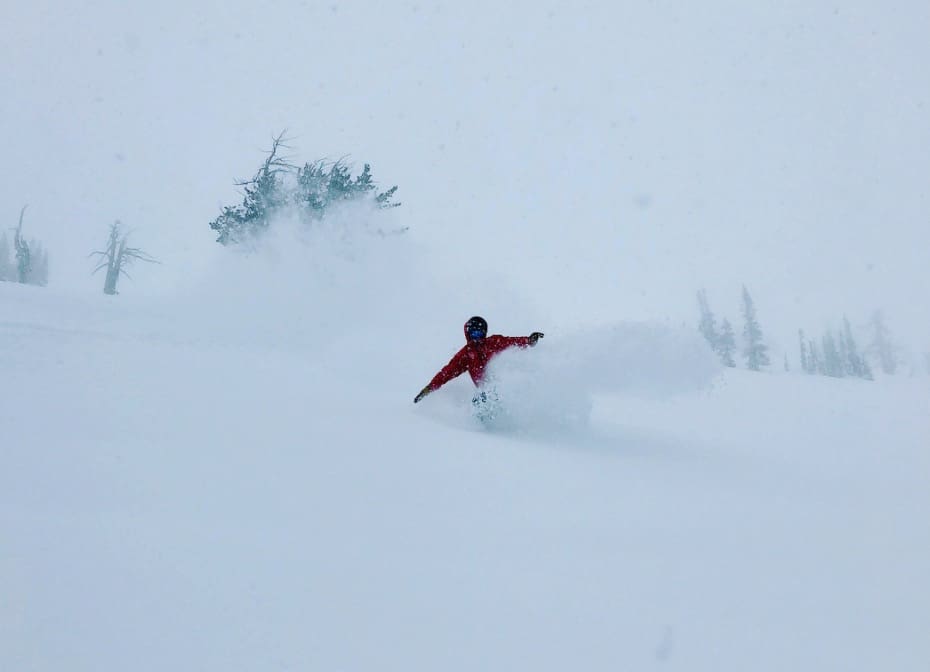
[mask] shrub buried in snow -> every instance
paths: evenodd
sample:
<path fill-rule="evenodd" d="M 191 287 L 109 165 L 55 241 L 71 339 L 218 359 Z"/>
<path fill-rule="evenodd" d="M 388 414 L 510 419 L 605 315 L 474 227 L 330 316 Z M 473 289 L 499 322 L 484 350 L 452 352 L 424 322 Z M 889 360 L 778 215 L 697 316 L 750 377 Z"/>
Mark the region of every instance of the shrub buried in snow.
<path fill-rule="evenodd" d="M 242 204 L 224 207 L 220 216 L 209 225 L 218 234 L 217 241 L 225 246 L 253 240 L 267 230 L 275 216 L 287 210 L 294 211 L 302 224 L 310 224 L 323 218 L 328 208 L 339 203 L 368 200 L 376 210 L 400 206 L 391 201 L 397 189 L 396 185 L 383 192 L 378 192 L 371 175 L 369 164 L 365 164 L 361 173 L 353 179 L 349 167 L 342 159 L 331 164 L 320 160 L 297 167 L 278 154 L 280 149 L 286 149 L 282 133 L 275 138 L 267 158 L 251 180 L 237 183 L 245 189 Z"/>

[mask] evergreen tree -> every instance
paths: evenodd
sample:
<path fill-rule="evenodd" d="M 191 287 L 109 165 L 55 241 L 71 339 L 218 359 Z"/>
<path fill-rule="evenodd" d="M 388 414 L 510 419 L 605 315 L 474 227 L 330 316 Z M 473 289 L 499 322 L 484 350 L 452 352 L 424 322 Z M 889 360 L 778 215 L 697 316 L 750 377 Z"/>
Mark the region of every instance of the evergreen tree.
<path fill-rule="evenodd" d="M 697 292 L 697 297 L 700 313 L 700 319 L 698 327 L 699 331 L 714 351 L 719 353 L 719 344 L 720 336 L 717 331 L 716 320 L 709 306 L 705 290 L 702 289 Z"/>
<path fill-rule="evenodd" d="M 841 338 L 844 345 L 845 358 L 845 368 L 848 375 L 866 379 L 871 379 L 871 372 L 865 359 L 860 353 L 852 333 L 851 325 L 844 314 L 843 321 L 843 330 Z"/>
<path fill-rule="evenodd" d="M 9 242 L 5 233 L 0 233 L 0 281 L 9 281 L 14 279 L 15 277 L 13 264 L 11 262 Z"/>
<path fill-rule="evenodd" d="M 817 344 L 813 339 L 808 342 L 809 372 L 813 374 L 825 375 L 824 359 L 819 351 Z"/>
<path fill-rule="evenodd" d="M 331 166 L 329 174 L 329 180 L 327 186 L 327 196 L 328 202 L 347 200 L 351 199 L 355 193 L 349 168 L 344 164 L 341 159 Z"/>
<path fill-rule="evenodd" d="M 849 348 L 848 343 L 843 332 L 838 332 L 836 339 L 836 344 L 839 356 L 839 365 L 843 376 L 847 376 L 851 375 L 849 364 Z"/>
<path fill-rule="evenodd" d="M 861 358 L 862 373 L 861 378 L 868 380 L 874 380 L 874 378 L 871 367 L 865 357 Z"/>
<path fill-rule="evenodd" d="M 350 168 L 342 159 L 327 167 L 324 161 L 309 162 L 297 170 L 296 191 L 293 201 L 300 206 L 302 219 L 312 221 L 320 219 L 329 205 L 343 201 L 351 201 L 371 198 L 375 206 L 380 209 L 400 206 L 389 201 L 397 190 L 397 186 L 378 194 L 371 173 L 370 164 L 364 164 L 363 171 L 353 179 Z"/>
<path fill-rule="evenodd" d="M 47 252 L 39 242 L 32 238 L 29 243 L 31 263 L 26 283 L 41 286 L 46 286 L 48 279 L 48 256 Z"/>
<path fill-rule="evenodd" d="M 41 273 L 39 277 L 41 286 L 45 286 L 48 284 L 49 270 L 49 260 L 48 251 L 43 247 L 40 265 Z"/>
<path fill-rule="evenodd" d="M 303 168 L 298 168 L 297 175 L 297 203 L 305 221 L 316 221 L 322 218 L 328 203 L 328 178 L 325 165 L 321 160 L 305 164 Z"/>
<path fill-rule="evenodd" d="M 358 176 L 352 178 L 350 167 L 342 160 L 329 164 L 322 161 L 307 163 L 302 167 L 292 166 L 278 151 L 285 148 L 283 133 L 274 139 L 270 154 L 251 180 L 238 183 L 245 190 L 241 205 L 224 207 L 219 217 L 209 225 L 218 235 L 217 241 L 225 245 L 240 243 L 253 239 L 266 231 L 277 214 L 286 209 L 306 225 L 319 221 L 330 205 L 348 201 L 369 200 L 374 207 L 380 209 L 396 207 L 401 204 L 391 202 L 397 187 L 378 193 L 371 174 L 370 164 L 366 164 Z"/>
<path fill-rule="evenodd" d="M 808 355 L 806 343 L 803 330 L 800 328 L 798 332 L 799 338 L 800 365 L 802 371 L 809 374 L 812 373 L 810 366 L 810 359 Z"/>
<path fill-rule="evenodd" d="M 48 254 L 39 241 L 34 239 L 26 240 L 23 235 L 23 219 L 27 206 L 23 206 L 17 226 L 14 230 L 14 256 L 15 264 L 10 262 L 9 251 L 9 244 L 5 235 L 0 235 L 0 280 L 14 281 L 23 284 L 30 284 L 43 286 L 47 284 L 48 274 Z"/>
<path fill-rule="evenodd" d="M 225 206 L 221 215 L 211 223 L 210 227 L 219 234 L 217 241 L 225 245 L 242 242 L 258 235 L 267 230 L 271 219 L 288 200 L 283 187 L 283 174 L 292 168 L 285 158 L 278 156 L 278 151 L 283 148 L 283 133 L 273 139 L 272 147 L 267 158 L 251 180 L 238 183 L 244 190 L 243 201 L 239 206 Z"/>
<path fill-rule="evenodd" d="M 824 371 L 827 376 L 836 377 L 845 377 L 845 372 L 842 357 L 837 347 L 832 331 L 828 329 L 824 334 L 822 340 L 824 367 Z"/>
<path fill-rule="evenodd" d="M 16 263 L 16 282 L 23 284 L 27 282 L 32 270 L 32 255 L 28 244 L 22 237 L 22 231 L 23 217 L 27 206 L 23 206 L 19 219 L 19 222 L 14 235 L 14 243 Z"/>
<path fill-rule="evenodd" d="M 872 340 L 866 351 L 878 362 L 883 373 L 887 375 L 892 375 L 896 372 L 898 360 L 896 349 L 892 341 L 890 333 L 884 323 L 884 317 L 882 311 L 875 311 L 870 321 L 870 325 L 872 332 Z"/>
<path fill-rule="evenodd" d="M 718 341 L 718 353 L 723 364 L 728 367 L 736 367 L 734 356 L 736 349 L 735 335 L 732 327 L 728 320 L 724 318 L 721 328 L 721 332 Z"/>
<path fill-rule="evenodd" d="M 742 312 L 744 320 L 743 337 L 743 353 L 748 369 L 757 371 L 770 364 L 767 352 L 768 347 L 764 344 L 761 328 L 757 320 L 754 304 L 748 291 L 744 285 L 742 291 Z"/>

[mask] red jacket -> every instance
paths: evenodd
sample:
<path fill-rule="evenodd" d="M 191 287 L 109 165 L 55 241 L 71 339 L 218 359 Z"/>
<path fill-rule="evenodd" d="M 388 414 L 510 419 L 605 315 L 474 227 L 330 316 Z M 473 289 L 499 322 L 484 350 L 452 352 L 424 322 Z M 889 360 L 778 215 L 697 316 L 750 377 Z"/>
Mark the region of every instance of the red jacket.
<path fill-rule="evenodd" d="M 511 347 L 519 347 L 524 348 L 532 345 L 529 337 L 511 337 L 499 335 L 492 335 L 476 341 L 468 340 L 465 346 L 453 356 L 449 363 L 436 374 L 427 387 L 431 391 L 435 391 L 447 382 L 468 371 L 475 385 L 480 385 L 483 380 L 486 368 L 491 358 L 502 351 Z"/>

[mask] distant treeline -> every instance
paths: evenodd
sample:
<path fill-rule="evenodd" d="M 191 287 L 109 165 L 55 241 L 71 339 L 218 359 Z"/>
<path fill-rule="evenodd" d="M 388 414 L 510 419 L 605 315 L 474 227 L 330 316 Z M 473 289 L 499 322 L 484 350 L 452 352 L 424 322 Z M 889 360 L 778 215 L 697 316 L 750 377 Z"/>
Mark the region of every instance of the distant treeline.
<path fill-rule="evenodd" d="M 900 352 L 894 343 L 881 311 L 875 311 L 866 325 L 860 331 L 866 332 L 868 345 L 861 349 L 847 316 L 843 316 L 841 329 L 824 329 L 819 338 L 808 338 L 803 329 L 798 329 L 798 365 L 800 370 L 808 374 L 835 377 L 854 377 L 873 381 L 873 367 L 887 375 L 893 375 L 899 370 L 902 360 Z M 768 350 L 756 313 L 755 303 L 743 285 L 740 311 L 743 321 L 741 338 L 738 344 L 731 322 L 725 318 L 718 324 L 717 318 L 711 309 L 705 290 L 701 289 L 696 293 L 700 313 L 698 329 L 725 366 L 737 367 L 737 355 L 741 358 L 747 369 L 758 371 L 771 365 Z M 924 369 L 930 375 L 930 352 L 924 354 Z M 792 368 L 786 352 L 783 366 L 786 371 Z"/>
<path fill-rule="evenodd" d="M 48 253 L 36 239 L 25 240 L 22 232 L 24 215 L 27 208 L 24 206 L 20 213 L 18 225 L 14 228 L 9 229 L 13 232 L 13 244 L 11 248 L 6 232 L 0 232 L 0 281 L 5 281 L 44 286 L 48 283 Z"/>

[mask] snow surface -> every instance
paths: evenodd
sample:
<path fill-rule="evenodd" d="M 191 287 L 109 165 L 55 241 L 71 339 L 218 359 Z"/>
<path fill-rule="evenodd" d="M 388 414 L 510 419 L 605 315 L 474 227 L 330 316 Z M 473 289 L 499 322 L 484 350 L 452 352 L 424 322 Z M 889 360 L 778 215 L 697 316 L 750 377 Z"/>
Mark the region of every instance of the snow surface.
<path fill-rule="evenodd" d="M 262 255 L 228 255 L 184 297 L 78 296 L 0 283 L 0 371 L 4 372 L 0 413 L 0 670 L 723 670 L 925 670 L 930 662 L 930 516 L 930 393 L 925 379 L 887 379 L 873 383 L 786 374 L 722 371 L 691 330 L 645 322 L 563 331 L 506 295 L 481 307 L 496 332 L 547 331 L 537 348 L 500 356 L 494 371 L 515 413 L 505 428 L 483 428 L 470 414 L 471 383 L 463 376 L 414 407 L 411 397 L 461 344 L 460 284 L 443 277 L 408 239 L 368 237 L 334 243 L 324 255 L 326 235 L 310 240 L 281 235 Z"/>

